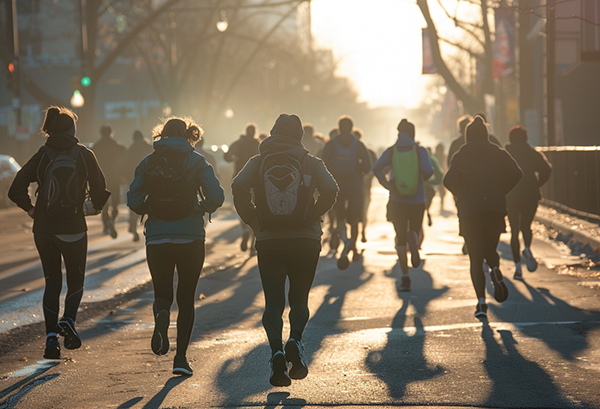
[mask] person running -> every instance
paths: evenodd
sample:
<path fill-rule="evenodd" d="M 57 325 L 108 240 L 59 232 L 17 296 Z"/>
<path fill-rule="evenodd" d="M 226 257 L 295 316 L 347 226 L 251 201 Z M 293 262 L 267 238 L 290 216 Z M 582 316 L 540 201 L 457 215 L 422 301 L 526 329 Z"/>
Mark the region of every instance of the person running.
<path fill-rule="evenodd" d="M 302 141 L 303 144 L 310 154 L 316 157 L 320 157 L 322 153 L 325 144 L 322 139 L 316 137 L 314 131 L 313 125 L 309 124 L 304 124 L 303 129 L 304 127 L 304 135 Z"/>
<path fill-rule="evenodd" d="M 348 255 L 351 250 L 353 253 L 353 261 L 360 260 L 360 254 L 357 250 L 356 244 L 358 236 L 358 223 L 362 213 L 364 197 L 363 193 L 364 189 L 363 176 L 369 172 L 371 167 L 371 160 L 367 149 L 363 143 L 352 133 L 354 124 L 352 118 L 344 116 L 339 119 L 338 124 L 340 134 L 336 136 L 326 144 L 323 150 L 323 159 L 328 169 L 334 177 L 339 187 L 338 199 L 334 208 L 336 219 L 336 227 L 337 233 L 345 245 L 337 262 L 338 269 L 346 269 L 349 265 Z M 346 223 L 350 225 L 350 238 L 348 238 Z"/>
<path fill-rule="evenodd" d="M 43 298 L 43 312 L 45 321 L 46 343 L 44 359 L 61 359 L 61 350 L 57 335 L 63 336 L 65 349 L 78 349 L 81 345 L 81 340 L 75 328 L 76 316 L 83 293 L 87 253 L 87 227 L 84 215 L 84 204 L 88 190 L 91 203 L 85 214 L 98 214 L 111 194 L 106 189 L 104 176 L 92 151 L 80 144 L 75 135 L 77 115 L 67 108 L 52 106 L 47 109 L 41 131 L 47 136 L 46 142 L 17 173 L 8 193 L 10 199 L 33 219 L 34 241 L 40 257 L 45 280 L 45 288 Z M 60 295 L 63 283 L 61 257 L 65 263 L 67 287 L 63 316 L 59 321 Z M 29 195 L 29 185 L 34 182 L 38 184 L 37 200 L 34 206 Z"/>
<path fill-rule="evenodd" d="M 398 259 L 402 272 L 402 279 L 397 291 L 409 292 L 411 288 L 407 256 L 407 242 L 411 257 L 411 263 L 414 268 L 418 268 L 421 263 L 418 247 L 418 234 L 422 227 L 426 199 L 425 194 L 425 183 L 434 173 L 429 154 L 425 148 L 418 145 L 415 141 L 415 126 L 403 118 L 397 127 L 398 133 L 398 138 L 394 146 L 387 149 L 373 166 L 373 173 L 383 187 L 389 191 L 389 200 L 387 206 L 387 220 L 393 224 L 396 236 L 395 243 Z"/>
<path fill-rule="evenodd" d="M 148 215 L 145 225 L 147 263 L 150 271 L 154 292 L 153 310 L 155 325 L 151 341 L 151 350 L 158 355 L 168 354 L 169 349 L 168 330 L 170 322 L 170 310 L 173 300 L 174 272 L 177 268 L 177 303 L 178 307 L 176 352 L 173 363 L 173 374 L 190 376 L 194 373 L 185 356 L 193 329 L 195 314 L 194 300 L 196 288 L 205 258 L 205 232 L 203 215 L 212 213 L 224 203 L 224 193 L 212 168 L 200 154 L 194 151 L 193 147 L 201 138 L 203 130 L 189 118 L 172 117 L 157 125 L 152 131 L 154 152 L 142 160 L 136 169 L 134 179 L 127 194 L 127 206 L 139 215 Z"/>
<path fill-rule="evenodd" d="M 233 171 L 233 177 L 235 177 L 247 163 L 249 159 L 259 153 L 259 142 L 255 137 L 257 129 L 255 124 L 250 123 L 246 125 L 244 134 L 240 135 L 239 139 L 232 143 L 228 150 L 224 155 L 224 160 L 227 162 L 233 162 L 234 166 Z M 249 249 L 252 255 L 254 251 L 253 239 L 251 240 L 251 229 L 241 220 L 242 236 L 240 248 L 243 253 Z"/>
<path fill-rule="evenodd" d="M 535 215 L 541 195 L 540 189 L 549 179 L 553 168 L 543 153 L 536 150 L 528 144 L 528 135 L 526 129 L 520 126 L 514 126 L 509 133 L 509 142 L 505 148 L 515 160 L 523 172 L 523 177 L 517 186 L 507 196 L 508 215 L 511 232 L 511 246 L 515 267 L 514 279 L 522 280 L 522 270 L 521 266 L 519 232 L 523 235 L 524 244 L 523 257 L 526 263 L 528 271 L 533 272 L 537 269 L 537 262 L 531 251 L 532 235 L 531 224 Z"/>
<path fill-rule="evenodd" d="M 433 153 L 431 149 L 428 146 L 427 150 L 429 154 L 432 165 L 434 170 L 434 174 L 426 181 L 425 186 L 425 193 L 426 197 L 425 208 L 425 212 L 427 216 L 428 226 L 432 226 L 433 223 L 430 212 L 430 207 L 435 196 L 436 192 L 436 188 L 442 184 L 444 173 L 444 171 L 437 158 Z M 419 241 L 422 242 L 422 236 Z"/>
<path fill-rule="evenodd" d="M 122 155 L 119 164 L 121 172 L 128 184 L 133 180 L 135 173 L 135 169 L 142 159 L 148 155 L 153 151 L 152 145 L 148 139 L 144 138 L 143 134 L 138 130 L 133 131 L 133 142 Z M 136 213 L 129 209 L 129 232 L 133 234 L 133 241 L 136 242 L 140 240 L 137 230 L 137 226 L 140 218 Z"/>
<path fill-rule="evenodd" d="M 280 114 L 268 137 L 260 144 L 260 154 L 252 158 L 233 181 L 232 188 L 234 205 L 241 219 L 253 228 L 257 240 L 256 245 L 259 269 L 265 300 L 265 309 L 262 319 L 271 350 L 270 368 L 271 372 L 269 382 L 275 386 L 289 386 L 292 379 L 301 379 L 307 376 L 308 368 L 303 358 L 302 336 L 309 318 L 308 299 L 319 258 L 322 232 L 320 218 L 334 205 L 338 189 L 335 181 L 321 160 L 309 154 L 302 144 L 303 130 L 301 120 L 295 115 Z M 289 282 L 288 298 L 290 307 L 289 318 L 291 329 L 289 338 L 283 347 L 283 314 L 286 300 L 285 287 L 286 278 Z M 288 201 L 281 201 L 282 193 L 287 197 Z M 314 201 L 315 190 L 318 194 L 318 200 Z"/>
<path fill-rule="evenodd" d="M 121 196 L 120 191 L 122 180 L 122 175 L 120 172 L 118 164 L 122 155 L 127 149 L 124 144 L 115 139 L 111 125 L 106 124 L 101 126 L 100 130 L 101 138 L 93 144 L 92 149 L 105 175 L 108 189 L 112 193 L 109 202 L 102 210 L 103 232 L 110 235 L 113 239 L 117 237 L 117 232 L 115 226 L 116 219 Z"/>
<path fill-rule="evenodd" d="M 520 168 L 508 152 L 489 141 L 487 125 L 479 115 L 466 127 L 466 143 L 453 158 L 443 183 L 446 188 L 456 197 L 458 212 L 460 231 L 469 249 L 471 279 L 478 299 L 474 317 L 487 317 L 487 309 L 485 290 L 486 279 L 483 269 L 484 258 L 491 269 L 490 274 L 494 289 L 494 298 L 499 302 L 504 302 L 508 296 L 508 290 L 503 280 L 503 276 L 499 268 L 500 262 L 497 250 L 500 236 L 505 230 L 505 217 L 507 213 L 506 196 L 517 184 L 523 176 Z"/>
<path fill-rule="evenodd" d="M 435 151 L 433 156 L 437 159 L 438 163 L 441 167 L 442 171 L 445 173 L 447 170 L 447 156 L 445 153 L 445 149 L 444 144 L 441 142 L 436 145 Z M 444 199 L 446 194 L 446 190 L 441 182 L 437 187 L 438 193 L 440 197 L 440 210 L 443 211 L 444 209 Z"/>

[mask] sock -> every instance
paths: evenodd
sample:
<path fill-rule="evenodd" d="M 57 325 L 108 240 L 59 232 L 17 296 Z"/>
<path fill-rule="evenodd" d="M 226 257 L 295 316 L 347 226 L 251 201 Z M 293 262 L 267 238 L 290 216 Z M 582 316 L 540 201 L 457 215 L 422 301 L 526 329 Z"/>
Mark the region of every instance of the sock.
<path fill-rule="evenodd" d="M 480 297 L 479 300 L 479 304 L 482 305 L 486 303 L 485 301 L 486 301 L 485 297 Z"/>
<path fill-rule="evenodd" d="M 515 263 L 515 266 L 517 270 L 521 270 L 521 262 L 517 262 L 519 263 Z"/>
<path fill-rule="evenodd" d="M 53 332 L 50 333 L 49 334 L 48 332 L 47 337 L 53 337 L 51 336 L 57 337 L 57 333 Z"/>

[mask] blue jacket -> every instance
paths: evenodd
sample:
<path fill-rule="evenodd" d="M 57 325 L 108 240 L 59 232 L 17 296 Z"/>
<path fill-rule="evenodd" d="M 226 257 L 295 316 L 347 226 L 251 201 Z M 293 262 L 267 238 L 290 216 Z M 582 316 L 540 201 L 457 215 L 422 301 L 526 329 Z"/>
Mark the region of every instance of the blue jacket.
<path fill-rule="evenodd" d="M 153 145 L 154 151 L 159 153 L 172 150 L 187 153 L 184 159 L 184 172 L 189 183 L 201 189 L 204 199 L 196 205 L 191 214 L 180 220 L 169 222 L 160 220 L 150 214 L 145 223 L 145 230 L 146 242 L 168 238 L 199 240 L 205 240 L 204 213 L 212 213 L 224 203 L 224 193 L 214 173 L 213 169 L 206 161 L 203 156 L 196 152 L 189 142 L 183 138 L 177 137 L 159 139 Z M 148 194 L 144 181 L 149 164 L 150 156 L 146 156 L 137 167 L 134 179 L 127 194 L 127 205 L 136 213 L 142 215 L 148 213 L 146 198 Z"/>
<path fill-rule="evenodd" d="M 375 164 L 372 169 L 374 175 L 379 180 L 380 184 L 390 192 L 390 200 L 406 203 L 416 204 L 425 203 L 426 199 L 425 194 L 424 181 L 429 179 L 434 172 L 433 166 L 431 162 L 429 154 L 425 148 L 419 147 L 421 178 L 419 177 L 418 192 L 411 196 L 401 196 L 397 191 L 394 184 L 394 178 L 393 163 L 392 159 L 393 153 L 391 149 L 386 150 Z M 400 132 L 395 146 L 402 147 L 411 146 L 417 144 L 414 140 L 404 133 Z M 385 177 L 389 172 L 389 178 Z"/>

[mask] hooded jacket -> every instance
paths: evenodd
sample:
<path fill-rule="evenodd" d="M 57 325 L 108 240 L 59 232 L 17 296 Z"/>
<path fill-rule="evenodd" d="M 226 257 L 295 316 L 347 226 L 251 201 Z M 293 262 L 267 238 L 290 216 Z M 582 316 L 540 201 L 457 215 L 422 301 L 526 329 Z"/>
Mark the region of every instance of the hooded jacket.
<path fill-rule="evenodd" d="M 428 180 L 434 173 L 434 169 L 428 152 L 424 147 L 418 146 L 419 161 L 421 174 L 422 178 L 419 178 L 417 192 L 411 196 L 404 196 L 399 193 L 395 185 L 394 179 L 393 162 L 393 152 L 392 148 L 386 150 L 372 168 L 373 173 L 377 178 L 382 186 L 386 188 L 390 193 L 390 200 L 406 203 L 416 204 L 425 203 L 426 199 L 425 194 L 425 185 L 424 181 Z M 410 147 L 417 144 L 413 138 L 410 138 L 405 132 L 399 132 L 395 146 L 400 147 Z M 389 173 L 389 179 L 385 176 Z"/>
<path fill-rule="evenodd" d="M 333 175 L 342 190 L 350 187 L 354 187 L 360 191 L 363 185 L 357 177 L 367 174 L 370 170 L 372 165 L 369 153 L 364 144 L 354 135 L 350 133 L 344 133 L 337 136 L 325 144 L 322 155 L 323 160 L 328 169 Z M 347 147 L 354 142 L 356 142 L 356 158 L 357 162 L 356 167 L 357 173 L 352 175 L 341 175 L 335 173 L 335 144 L 338 143 L 343 147 Z"/>
<path fill-rule="evenodd" d="M 238 174 L 248 161 L 252 157 L 258 153 L 259 147 L 259 141 L 253 137 L 242 134 L 240 138 L 233 143 L 223 157 L 226 162 L 234 162 L 234 176 Z"/>
<path fill-rule="evenodd" d="M 321 160 L 309 154 L 298 139 L 281 135 L 273 134 L 259 145 L 260 154 L 251 158 L 246 165 L 233 180 L 232 187 L 234 205 L 241 219 L 253 229 L 257 242 L 257 248 L 266 247 L 280 248 L 293 243 L 301 243 L 306 244 L 306 240 L 313 242 L 316 247 L 320 247 L 322 232 L 320 221 L 320 217 L 329 211 L 335 203 L 338 190 L 337 184 Z M 313 207 L 310 224 L 291 229 L 281 230 L 262 230 L 258 220 L 257 210 L 252 201 L 252 192 L 260 181 L 259 176 L 261 155 L 284 151 L 302 160 L 304 157 L 305 170 L 312 176 L 311 182 L 319 193 L 319 197 Z M 297 240 L 283 240 L 281 239 L 299 239 Z"/>
<path fill-rule="evenodd" d="M 522 142 L 508 143 L 506 149 L 517 163 L 523 172 L 523 176 L 521 180 L 513 190 L 508 194 L 507 198 L 508 206 L 518 206 L 521 204 L 535 203 L 542 198 L 540 187 L 544 185 L 550 177 L 552 171 L 552 167 L 543 153 L 539 152 L 532 147 L 525 141 Z"/>
<path fill-rule="evenodd" d="M 460 136 L 454 139 L 451 143 L 447 157 L 447 166 L 448 168 L 453 157 L 460 149 L 466 142 L 466 136 L 461 134 Z M 501 143 L 497 137 L 493 134 L 489 134 L 488 137 L 490 142 L 500 147 L 501 147 Z"/>
<path fill-rule="evenodd" d="M 80 142 L 76 137 L 66 133 L 59 133 L 48 136 L 46 142 L 18 172 L 9 190 L 8 197 L 26 212 L 34 207 L 29 196 L 28 188 L 31 183 L 42 181 L 44 171 L 50 163 L 50 159 L 45 153 L 48 147 L 57 151 L 68 151 Z M 83 204 L 85 200 L 85 189 L 80 195 L 82 211 L 67 219 L 54 219 L 44 209 L 46 204 L 43 195 L 38 196 L 34 212 L 33 233 L 60 234 L 75 234 L 87 231 L 87 226 L 83 212 Z M 83 175 L 87 172 L 87 184 L 91 201 L 96 210 L 101 210 L 111 194 L 106 189 L 105 179 L 93 152 L 81 144 L 81 152 L 76 161 L 78 174 Z"/>
<path fill-rule="evenodd" d="M 492 143 L 487 138 L 471 140 L 467 137 L 467 142 L 452 158 L 449 169 L 444 178 L 443 184 L 456 198 L 459 218 L 477 213 L 492 212 L 499 213 L 503 215 L 507 214 L 506 196 L 517 184 L 522 176 L 522 171 L 507 151 Z"/>
<path fill-rule="evenodd" d="M 146 201 L 148 190 L 145 183 L 146 172 L 149 166 L 150 155 L 144 158 L 136 168 L 135 175 L 127 194 L 127 206 L 136 213 L 141 215 L 148 214 L 148 218 L 145 223 L 145 231 L 146 243 L 157 240 L 170 239 L 205 240 L 204 213 L 212 213 L 224 203 L 224 193 L 218 180 L 215 176 L 212 168 L 200 154 L 196 152 L 189 142 L 185 139 L 180 137 L 161 138 L 153 144 L 154 150 L 158 154 L 166 152 L 177 152 L 184 155 L 183 173 L 188 183 L 197 189 L 201 189 L 204 199 L 199 203 L 195 205 L 193 211 L 185 218 L 174 221 L 163 221 L 153 216 L 149 211 Z"/>

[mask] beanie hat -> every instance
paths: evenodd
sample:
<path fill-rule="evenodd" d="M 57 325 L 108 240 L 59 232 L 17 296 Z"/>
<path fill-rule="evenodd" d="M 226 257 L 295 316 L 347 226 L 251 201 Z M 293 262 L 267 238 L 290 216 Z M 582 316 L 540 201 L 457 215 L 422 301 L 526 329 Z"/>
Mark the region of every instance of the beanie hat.
<path fill-rule="evenodd" d="M 466 142 L 477 140 L 483 140 L 487 141 L 489 136 L 489 132 L 487 126 L 483 120 L 481 116 L 476 116 L 473 120 L 466 128 Z"/>
<path fill-rule="evenodd" d="M 407 121 L 407 119 L 402 119 L 400 123 L 398 124 L 397 129 L 400 132 L 407 134 L 410 138 L 414 139 L 415 137 L 415 125 Z"/>
<path fill-rule="evenodd" d="M 281 114 L 277 119 L 273 127 L 270 132 L 271 136 L 284 136 L 300 140 L 302 139 L 304 132 L 302 124 L 300 118 L 296 115 Z"/>
<path fill-rule="evenodd" d="M 509 139 L 511 143 L 527 142 L 528 138 L 527 131 L 526 129 L 518 125 L 513 127 L 512 127 L 509 132 Z"/>

